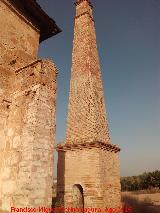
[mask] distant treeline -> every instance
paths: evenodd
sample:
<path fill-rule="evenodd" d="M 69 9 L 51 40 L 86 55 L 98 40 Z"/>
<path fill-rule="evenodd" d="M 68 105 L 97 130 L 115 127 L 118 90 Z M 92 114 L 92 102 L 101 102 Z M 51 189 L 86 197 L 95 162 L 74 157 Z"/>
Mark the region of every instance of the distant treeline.
<path fill-rule="evenodd" d="M 160 171 L 156 171 L 152 172 L 144 173 L 142 175 L 127 177 L 122 177 L 121 180 L 121 187 L 122 191 L 127 191 L 144 190 L 154 188 L 159 188 L 160 190 Z"/>

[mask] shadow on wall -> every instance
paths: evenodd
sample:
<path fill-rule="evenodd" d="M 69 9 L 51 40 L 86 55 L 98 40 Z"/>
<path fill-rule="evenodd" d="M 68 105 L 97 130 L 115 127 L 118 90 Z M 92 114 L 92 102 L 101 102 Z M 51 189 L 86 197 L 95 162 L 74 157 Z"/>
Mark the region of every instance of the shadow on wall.
<path fill-rule="evenodd" d="M 65 152 L 61 151 L 58 151 L 58 155 L 57 172 L 57 190 L 56 197 L 53 197 L 52 200 L 52 205 L 53 209 L 55 207 L 63 207 L 64 205 L 64 200 L 65 184 L 64 180 L 65 164 Z"/>
<path fill-rule="evenodd" d="M 155 206 L 152 204 L 150 199 L 146 199 L 143 201 L 139 201 L 138 199 L 128 195 L 123 195 L 122 197 L 122 201 L 124 204 L 124 206 L 128 206 L 132 207 L 132 213 L 160 213 L 160 206 Z"/>

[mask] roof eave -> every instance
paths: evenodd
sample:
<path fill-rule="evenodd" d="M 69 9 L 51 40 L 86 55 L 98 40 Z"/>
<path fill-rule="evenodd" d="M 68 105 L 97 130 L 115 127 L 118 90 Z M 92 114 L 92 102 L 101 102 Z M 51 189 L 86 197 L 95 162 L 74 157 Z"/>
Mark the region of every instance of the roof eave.
<path fill-rule="evenodd" d="M 9 0 L 11 4 L 23 14 L 28 19 L 32 22 L 32 24 L 36 26 L 40 31 L 40 42 L 41 42 L 53 36 L 54 36 L 62 31 L 57 25 L 56 22 L 45 13 L 40 6 L 36 1 L 37 0 Z"/>

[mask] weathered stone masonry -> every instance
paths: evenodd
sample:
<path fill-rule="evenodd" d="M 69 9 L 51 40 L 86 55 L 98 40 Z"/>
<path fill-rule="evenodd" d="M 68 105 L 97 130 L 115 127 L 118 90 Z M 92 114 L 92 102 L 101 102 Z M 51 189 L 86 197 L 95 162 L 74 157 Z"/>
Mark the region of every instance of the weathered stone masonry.
<path fill-rule="evenodd" d="M 87 0 L 76 0 L 76 10 L 72 59 L 72 64 L 68 113 L 66 138 L 63 143 L 59 144 L 57 147 L 59 157 L 58 160 L 58 183 L 57 194 L 58 204 L 68 207 L 99 207 L 101 208 L 110 207 L 114 208 L 120 206 L 120 186 L 119 161 L 118 152 L 121 150 L 116 146 L 111 144 L 108 125 L 106 117 L 103 90 L 96 41 L 96 37 L 91 3 Z"/>
<path fill-rule="evenodd" d="M 37 59 L 37 54 L 39 42 L 44 40 L 60 31 L 53 20 L 52 20 L 45 14 L 34 0 L 11 1 L 7 0 L 0 0 L 0 25 L 2 29 L 0 31 L 0 213 L 10 213 L 11 206 L 18 207 L 24 207 L 51 206 L 53 174 L 53 150 L 55 138 L 55 120 L 56 98 L 56 83 L 57 69 L 53 63 L 47 59 Z M 41 27 L 45 24 L 46 34 Z M 39 19 L 39 25 L 36 24 Z M 34 13 L 35 9 L 37 16 Z M 31 16 L 34 14 L 34 18 Z"/>

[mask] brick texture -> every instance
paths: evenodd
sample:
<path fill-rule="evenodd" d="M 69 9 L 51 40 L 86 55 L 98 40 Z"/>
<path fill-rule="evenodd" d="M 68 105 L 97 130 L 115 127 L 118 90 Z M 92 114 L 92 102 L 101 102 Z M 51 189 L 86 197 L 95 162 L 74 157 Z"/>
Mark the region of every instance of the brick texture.
<path fill-rule="evenodd" d="M 98 55 L 96 42 L 96 38 L 93 18 L 91 6 L 89 5 L 88 1 L 83 1 L 79 4 L 77 4 L 76 9 L 75 25 L 74 34 L 73 48 L 72 59 L 72 66 L 70 88 L 70 92 L 68 112 L 67 129 L 67 142 L 72 143 L 76 140 L 80 141 L 86 138 L 88 142 L 90 138 L 93 139 L 105 141 L 108 144 L 109 140 L 108 126 L 105 115 L 105 110 L 103 92 L 101 77 Z"/>
<path fill-rule="evenodd" d="M 90 2 L 86 0 L 77 0 L 75 4 L 76 6 L 76 10 L 74 34 L 71 76 L 67 126 L 66 139 L 60 144 L 57 147 L 59 157 L 58 162 L 57 205 L 63 205 L 67 207 L 79 206 L 101 208 L 110 207 L 114 208 L 120 206 L 120 186 L 119 163 L 119 159 L 118 152 L 121 150 L 116 146 L 111 144 L 109 133 L 108 123 L 106 117 L 102 82 L 96 40 L 95 29 L 92 11 L 92 6 Z M 75 189 L 75 186 L 81 186 L 84 191 Z M 85 201 L 83 203 L 82 195 Z"/>

